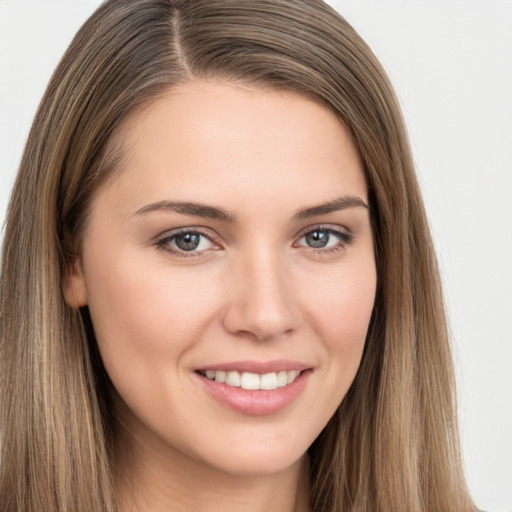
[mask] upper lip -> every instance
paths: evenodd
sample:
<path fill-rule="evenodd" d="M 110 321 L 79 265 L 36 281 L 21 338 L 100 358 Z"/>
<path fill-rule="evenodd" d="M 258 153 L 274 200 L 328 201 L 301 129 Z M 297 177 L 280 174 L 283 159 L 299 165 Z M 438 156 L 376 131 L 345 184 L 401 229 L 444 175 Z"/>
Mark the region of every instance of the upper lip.
<path fill-rule="evenodd" d="M 197 371 L 202 370 L 227 371 L 247 372 L 259 374 L 264 374 L 282 371 L 289 371 L 293 370 L 300 371 L 311 369 L 312 365 L 298 361 L 288 360 L 256 361 L 250 360 L 245 360 L 241 361 L 226 362 L 215 364 L 211 364 L 198 368 Z"/>

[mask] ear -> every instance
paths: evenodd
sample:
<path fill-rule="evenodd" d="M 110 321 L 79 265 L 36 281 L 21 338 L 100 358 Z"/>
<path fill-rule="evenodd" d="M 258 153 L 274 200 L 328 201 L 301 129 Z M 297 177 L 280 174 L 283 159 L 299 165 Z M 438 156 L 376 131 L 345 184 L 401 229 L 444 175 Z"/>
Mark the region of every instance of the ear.
<path fill-rule="evenodd" d="M 77 257 L 65 270 L 63 278 L 63 291 L 66 302 L 72 309 L 77 309 L 87 304 L 87 291 L 84 274 L 83 272 L 81 263 Z"/>

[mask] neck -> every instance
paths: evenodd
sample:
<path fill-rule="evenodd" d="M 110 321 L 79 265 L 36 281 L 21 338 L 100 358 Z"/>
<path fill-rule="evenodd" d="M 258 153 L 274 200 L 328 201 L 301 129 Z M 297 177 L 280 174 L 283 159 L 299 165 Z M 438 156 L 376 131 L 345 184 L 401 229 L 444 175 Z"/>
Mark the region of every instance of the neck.
<path fill-rule="evenodd" d="M 237 510 L 237 512 L 266 512 L 270 510 L 278 510 L 282 512 L 309 512 L 308 493 L 307 460 L 306 456 L 291 466 L 277 473 L 261 475 L 234 475 L 196 460 L 170 447 L 164 450 L 149 446 L 140 440 L 135 439 L 123 429 L 120 429 L 117 443 L 116 490 L 119 512 L 166 512 L 170 510 L 184 512 L 201 510 L 203 512 L 223 512 L 227 510 Z"/>

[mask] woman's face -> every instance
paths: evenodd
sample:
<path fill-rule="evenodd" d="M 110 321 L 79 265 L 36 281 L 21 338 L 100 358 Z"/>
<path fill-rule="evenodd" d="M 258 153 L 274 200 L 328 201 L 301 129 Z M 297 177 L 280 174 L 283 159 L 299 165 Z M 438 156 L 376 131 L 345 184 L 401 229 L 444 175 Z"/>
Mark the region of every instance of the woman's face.
<path fill-rule="evenodd" d="M 361 160 L 346 130 L 327 108 L 298 94 L 251 88 L 227 83 L 197 82 L 173 90 L 137 115 L 123 128 L 126 153 L 122 169 L 94 198 L 78 264 L 65 287 L 69 303 L 88 304 L 103 363 L 117 391 L 117 406 L 128 436 L 146 451 L 213 467 L 232 474 L 272 474 L 297 463 L 337 409 L 357 373 L 374 302 L 376 275 L 367 191 Z"/>

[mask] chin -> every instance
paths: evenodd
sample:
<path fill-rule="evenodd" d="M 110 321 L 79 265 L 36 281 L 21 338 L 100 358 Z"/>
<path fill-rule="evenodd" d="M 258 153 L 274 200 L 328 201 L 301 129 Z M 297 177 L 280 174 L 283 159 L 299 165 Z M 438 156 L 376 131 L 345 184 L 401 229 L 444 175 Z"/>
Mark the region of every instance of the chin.
<path fill-rule="evenodd" d="M 281 457 L 277 457 L 273 454 L 249 456 L 247 455 L 240 457 L 218 461 L 215 465 L 216 468 L 224 473 L 234 476 L 243 477 L 263 477 L 275 475 L 300 466 L 306 455 L 303 453 L 298 456 L 286 458 Z"/>
<path fill-rule="evenodd" d="M 301 441 L 293 436 L 289 436 L 287 440 L 277 439 L 256 439 L 250 437 L 242 443 L 230 442 L 221 450 L 208 450 L 208 454 L 203 454 L 202 460 L 211 466 L 225 473 L 235 476 L 268 476 L 277 474 L 300 465 L 304 458 L 310 443 L 306 441 Z"/>

